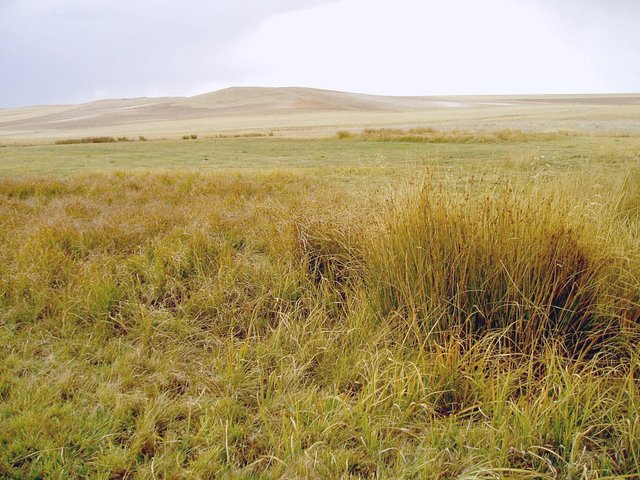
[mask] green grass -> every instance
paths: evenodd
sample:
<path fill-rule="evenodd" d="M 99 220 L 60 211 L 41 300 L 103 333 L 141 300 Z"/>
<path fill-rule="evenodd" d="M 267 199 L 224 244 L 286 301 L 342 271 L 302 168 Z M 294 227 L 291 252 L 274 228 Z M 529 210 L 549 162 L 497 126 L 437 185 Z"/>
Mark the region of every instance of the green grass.
<path fill-rule="evenodd" d="M 515 175 L 536 171 L 541 175 L 554 175 L 559 172 L 592 169 L 596 172 L 616 172 L 640 158 L 640 136 L 612 137 L 560 136 L 558 140 L 517 143 L 475 144 L 439 144 L 404 142 L 375 142 L 362 140 L 312 139 L 297 139 L 276 137 L 202 138 L 187 142 L 179 140 L 149 140 L 145 142 L 119 142 L 104 144 L 51 145 L 0 145 L 0 176 L 43 176 L 68 177 L 84 173 L 124 171 L 184 171 L 205 173 L 292 170 L 305 174 L 331 175 L 335 181 L 360 183 L 366 178 L 365 184 L 404 181 L 418 176 L 428 167 L 434 174 L 458 178 Z"/>
<path fill-rule="evenodd" d="M 563 137 L 546 143 L 441 145 L 330 139 L 297 140 L 276 138 L 210 139 L 0 148 L 0 352 L 0 478 L 620 478 L 640 475 L 640 411 L 638 327 L 640 312 L 640 228 L 636 138 Z"/>

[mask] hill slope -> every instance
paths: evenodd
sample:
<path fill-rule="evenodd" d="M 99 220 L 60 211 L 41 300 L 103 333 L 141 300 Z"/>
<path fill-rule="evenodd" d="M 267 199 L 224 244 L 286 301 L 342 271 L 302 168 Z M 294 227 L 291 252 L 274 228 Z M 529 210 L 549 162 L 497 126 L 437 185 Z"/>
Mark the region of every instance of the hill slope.
<path fill-rule="evenodd" d="M 0 138 L 53 138 L 88 135 L 132 135 L 139 134 L 162 135 L 190 132 L 233 131 L 251 129 L 276 129 L 291 132 L 321 133 L 343 127 L 356 128 L 371 126 L 410 126 L 428 123 L 447 128 L 459 126 L 485 128 L 512 126 L 519 128 L 583 128 L 574 121 L 599 121 L 598 128 L 640 130 L 640 95 L 525 96 L 409 97 L 380 96 L 296 87 L 281 88 L 235 87 L 192 97 L 171 97 L 104 100 L 78 105 L 32 107 L 0 110 Z M 553 126 L 542 123 L 553 120 Z"/>

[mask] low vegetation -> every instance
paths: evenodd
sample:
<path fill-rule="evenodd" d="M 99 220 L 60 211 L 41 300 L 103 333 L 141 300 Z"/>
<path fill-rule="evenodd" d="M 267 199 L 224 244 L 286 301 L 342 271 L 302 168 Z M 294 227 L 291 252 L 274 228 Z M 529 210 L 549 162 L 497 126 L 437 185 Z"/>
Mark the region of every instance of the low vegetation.
<path fill-rule="evenodd" d="M 556 170 L 551 176 L 548 164 L 516 160 L 476 177 L 464 177 L 448 168 L 422 173 L 423 181 L 397 183 L 391 194 L 301 169 L 219 174 L 111 172 L 66 178 L 7 178 L 0 180 L 0 419 L 0 478 L 620 478 L 640 475 L 640 330 L 640 232 L 638 173 L 615 160 L 615 168 Z"/>
<path fill-rule="evenodd" d="M 560 135 L 557 140 L 516 143 L 472 143 L 380 142 L 354 139 L 345 141 L 334 138 L 292 138 L 255 131 L 214 136 L 199 136 L 197 141 L 182 141 L 180 137 L 165 139 L 156 138 L 143 144 L 139 141 L 98 144 L 88 143 L 53 149 L 47 144 L 5 144 L 0 157 L 0 176 L 39 175 L 66 177 L 83 173 L 112 172 L 120 170 L 153 171 L 158 170 L 216 172 L 292 169 L 309 173 L 309 169 L 314 169 L 318 175 L 329 175 L 337 182 L 377 184 L 399 183 L 420 177 L 426 166 L 437 176 L 449 170 L 449 176 L 463 179 L 468 175 L 483 176 L 487 174 L 521 175 L 530 169 L 553 172 L 589 170 L 595 174 L 616 171 L 633 163 L 638 154 L 638 136 L 618 136 Z"/>

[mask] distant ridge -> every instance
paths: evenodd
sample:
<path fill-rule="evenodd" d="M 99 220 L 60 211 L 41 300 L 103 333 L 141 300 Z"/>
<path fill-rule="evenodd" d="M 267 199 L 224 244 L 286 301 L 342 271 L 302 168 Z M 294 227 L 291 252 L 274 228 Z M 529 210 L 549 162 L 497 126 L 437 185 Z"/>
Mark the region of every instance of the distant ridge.
<path fill-rule="evenodd" d="M 167 134 L 185 131 L 209 131 L 278 128 L 287 130 L 322 128 L 327 129 L 340 126 L 375 126 L 423 124 L 427 122 L 448 122 L 479 118 L 517 117 L 523 114 L 514 112 L 560 111 L 565 112 L 574 109 L 580 113 L 588 106 L 602 108 L 640 106 L 640 94 L 619 95 L 455 96 L 442 97 L 432 96 L 382 96 L 298 87 L 233 87 L 190 97 L 176 97 L 109 99 L 76 105 L 42 106 L 7 109 L 0 109 L 0 138 L 52 138 L 89 134 Z"/>
<path fill-rule="evenodd" d="M 299 87 L 233 87 L 184 99 L 182 103 L 197 107 L 204 107 L 237 112 L 255 111 L 268 112 L 297 111 L 395 111 L 416 110 L 436 106 L 442 106 L 443 100 L 438 97 L 417 97 L 383 96 Z"/>

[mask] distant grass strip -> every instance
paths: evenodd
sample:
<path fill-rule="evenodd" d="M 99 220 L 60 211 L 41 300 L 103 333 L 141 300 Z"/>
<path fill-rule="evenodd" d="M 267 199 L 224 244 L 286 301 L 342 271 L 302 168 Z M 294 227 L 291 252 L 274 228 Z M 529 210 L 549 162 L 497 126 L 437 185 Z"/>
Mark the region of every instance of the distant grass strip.
<path fill-rule="evenodd" d="M 380 129 L 366 129 L 359 133 L 354 133 L 343 130 L 338 131 L 336 135 L 338 139 L 353 139 L 369 141 L 392 142 L 437 143 L 483 144 L 502 143 L 519 143 L 539 141 L 553 141 L 569 135 L 567 131 L 543 132 L 527 132 L 516 129 L 507 129 L 495 131 L 438 130 L 431 128 L 419 128 L 405 129 L 384 128 Z"/>
<path fill-rule="evenodd" d="M 116 138 L 107 136 L 101 136 L 99 137 L 87 137 L 76 139 L 61 139 L 55 141 L 55 145 L 83 144 L 98 143 L 113 143 L 117 141 L 128 141 L 124 136 L 116 140 Z"/>
<path fill-rule="evenodd" d="M 267 133 L 255 132 L 250 132 L 246 133 L 226 134 L 216 134 L 213 138 L 255 138 L 262 137 L 273 136 L 272 132 Z"/>

